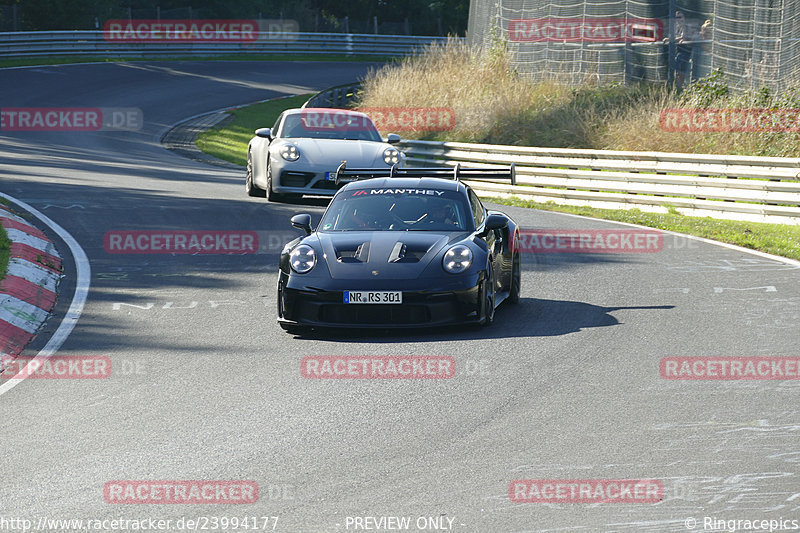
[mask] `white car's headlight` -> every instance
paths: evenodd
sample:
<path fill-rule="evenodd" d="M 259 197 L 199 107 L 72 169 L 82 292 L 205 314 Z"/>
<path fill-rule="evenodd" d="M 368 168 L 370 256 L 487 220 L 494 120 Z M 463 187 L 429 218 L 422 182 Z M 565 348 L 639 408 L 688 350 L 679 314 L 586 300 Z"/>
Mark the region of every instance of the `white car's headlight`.
<path fill-rule="evenodd" d="M 471 266 L 473 257 L 472 251 L 466 245 L 456 245 L 451 248 L 444 254 L 443 261 L 443 267 L 447 272 L 456 274 L 464 272 Z"/>
<path fill-rule="evenodd" d="M 297 148 L 297 147 L 291 144 L 288 144 L 281 147 L 279 153 L 285 160 L 290 161 L 297 161 L 300 157 L 300 153 Z"/>
<path fill-rule="evenodd" d="M 397 149 L 393 148 L 386 148 L 383 153 L 383 157 L 384 161 L 387 165 L 393 165 L 399 163 L 400 159 L 400 153 Z"/>
<path fill-rule="evenodd" d="M 289 257 L 290 265 L 293 270 L 298 273 L 301 274 L 307 273 L 313 269 L 316 263 L 316 256 L 313 248 L 304 244 L 296 247 L 291 253 Z"/>

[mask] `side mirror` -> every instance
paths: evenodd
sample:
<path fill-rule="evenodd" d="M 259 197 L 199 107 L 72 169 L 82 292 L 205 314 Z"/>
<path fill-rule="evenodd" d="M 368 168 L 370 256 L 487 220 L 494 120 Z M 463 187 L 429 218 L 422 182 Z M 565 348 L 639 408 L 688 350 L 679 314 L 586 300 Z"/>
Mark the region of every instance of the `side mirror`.
<path fill-rule="evenodd" d="M 400 135 L 392 133 L 389 133 L 387 136 L 386 142 L 390 144 L 395 144 L 401 141 L 401 139 Z"/>
<path fill-rule="evenodd" d="M 260 128 L 254 131 L 256 136 L 267 139 L 272 140 L 271 128 Z"/>
<path fill-rule="evenodd" d="M 291 219 L 291 225 L 294 227 L 305 231 L 306 235 L 310 235 L 312 231 L 311 226 L 311 216 L 308 214 L 296 214 Z"/>
<path fill-rule="evenodd" d="M 484 223 L 484 229 L 481 233 L 482 237 L 486 235 L 491 231 L 507 227 L 509 221 L 507 217 L 501 214 L 495 213 L 490 213 L 487 217 Z"/>

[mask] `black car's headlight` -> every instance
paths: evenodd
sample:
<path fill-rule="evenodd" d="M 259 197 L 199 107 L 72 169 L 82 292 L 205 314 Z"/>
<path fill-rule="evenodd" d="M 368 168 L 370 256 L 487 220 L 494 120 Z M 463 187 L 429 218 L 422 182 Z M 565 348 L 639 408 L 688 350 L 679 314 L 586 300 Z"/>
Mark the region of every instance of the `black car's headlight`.
<path fill-rule="evenodd" d="M 292 270 L 300 274 L 306 273 L 312 270 L 316 263 L 316 256 L 313 248 L 303 244 L 298 246 L 290 253 L 289 260 Z"/>
<path fill-rule="evenodd" d="M 287 161 L 297 161 L 300 157 L 300 153 L 297 148 L 297 147 L 291 144 L 288 144 L 281 147 L 279 151 L 280 155 Z"/>
<path fill-rule="evenodd" d="M 473 257 L 472 251 L 466 245 L 456 245 L 451 248 L 444 254 L 443 261 L 443 266 L 444 270 L 450 273 L 456 274 L 464 272 L 471 266 Z"/>
<path fill-rule="evenodd" d="M 387 165 L 392 165 L 397 164 L 400 160 L 400 153 L 397 149 L 393 148 L 386 148 L 383 153 L 383 157 L 384 161 Z"/>

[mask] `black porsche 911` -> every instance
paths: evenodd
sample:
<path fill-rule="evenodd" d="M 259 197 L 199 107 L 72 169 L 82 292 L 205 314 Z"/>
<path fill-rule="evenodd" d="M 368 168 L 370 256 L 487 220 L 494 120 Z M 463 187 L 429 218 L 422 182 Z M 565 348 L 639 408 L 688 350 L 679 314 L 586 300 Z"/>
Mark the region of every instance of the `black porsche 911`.
<path fill-rule="evenodd" d="M 471 323 L 492 325 L 496 308 L 504 301 L 519 302 L 521 283 L 521 262 L 516 246 L 519 231 L 514 221 L 501 212 L 487 210 L 473 191 L 461 179 L 515 179 L 513 166 L 507 171 L 465 168 L 443 169 L 346 169 L 344 163 L 337 172 L 336 180 L 349 182 L 335 194 L 316 229 L 312 229 L 310 214 L 297 214 L 290 223 L 307 234 L 287 244 L 281 253 L 278 286 L 278 322 L 285 330 L 296 333 L 307 327 L 421 327 Z"/>

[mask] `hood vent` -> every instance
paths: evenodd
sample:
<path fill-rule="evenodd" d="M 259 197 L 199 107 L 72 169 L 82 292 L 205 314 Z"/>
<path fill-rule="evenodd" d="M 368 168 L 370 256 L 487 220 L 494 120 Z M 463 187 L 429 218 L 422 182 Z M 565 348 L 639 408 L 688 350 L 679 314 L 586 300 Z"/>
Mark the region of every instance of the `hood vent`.
<path fill-rule="evenodd" d="M 399 242 L 397 242 L 392 250 L 388 260 L 391 263 L 417 263 L 426 254 L 429 249 L 429 246 L 423 245 L 416 245 Z"/>
<path fill-rule="evenodd" d="M 337 247 L 336 252 L 338 261 L 344 263 L 366 263 L 369 259 L 370 242 L 362 242 L 362 243 L 355 245 Z"/>
<path fill-rule="evenodd" d="M 381 263 L 385 261 L 398 264 L 409 263 L 419 263 L 435 243 L 413 241 L 409 242 L 396 241 L 390 250 L 387 249 L 388 242 L 363 241 L 359 240 L 344 240 L 333 243 L 337 263 L 366 264 L 372 262 Z"/>
<path fill-rule="evenodd" d="M 405 257 L 407 249 L 406 245 L 398 241 L 393 248 L 388 260 L 390 263 L 401 262 Z"/>

